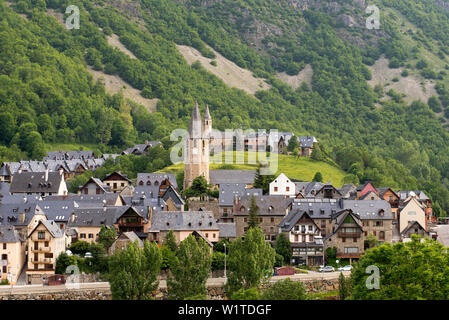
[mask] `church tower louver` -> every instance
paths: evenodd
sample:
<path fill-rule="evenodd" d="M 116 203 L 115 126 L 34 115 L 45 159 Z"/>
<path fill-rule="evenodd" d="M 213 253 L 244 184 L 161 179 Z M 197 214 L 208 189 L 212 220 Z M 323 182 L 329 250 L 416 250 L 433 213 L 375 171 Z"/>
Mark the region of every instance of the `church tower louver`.
<path fill-rule="evenodd" d="M 199 176 L 203 176 L 209 184 L 209 156 L 210 150 L 209 146 L 210 140 L 210 135 L 212 128 L 212 118 L 211 118 L 208 106 L 206 106 L 206 111 L 204 117 L 204 121 L 202 120 L 197 101 L 195 101 L 194 109 L 193 110 L 188 132 L 189 136 L 186 140 L 184 155 L 184 190 L 192 185 L 193 180 Z"/>

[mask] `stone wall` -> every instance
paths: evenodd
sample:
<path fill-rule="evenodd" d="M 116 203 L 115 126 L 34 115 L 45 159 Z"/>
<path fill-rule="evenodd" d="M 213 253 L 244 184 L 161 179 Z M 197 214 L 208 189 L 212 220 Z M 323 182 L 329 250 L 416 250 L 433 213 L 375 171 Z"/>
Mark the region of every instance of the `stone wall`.
<path fill-rule="evenodd" d="M 26 294 L 22 293 L 18 294 L 14 294 L 0 295 L 0 300 L 111 300 L 111 294 L 109 289 L 83 289 L 81 290 L 68 290 L 57 292 L 38 293 Z M 313 293 L 326 292 L 338 290 L 338 279 L 333 280 L 311 280 L 303 281 L 306 287 L 307 293 Z M 207 289 L 207 300 L 225 300 L 226 296 L 223 287 L 218 285 L 216 286 L 209 286 Z M 161 288 L 153 292 L 153 297 L 157 300 L 164 300 L 168 299 L 167 288 Z"/>

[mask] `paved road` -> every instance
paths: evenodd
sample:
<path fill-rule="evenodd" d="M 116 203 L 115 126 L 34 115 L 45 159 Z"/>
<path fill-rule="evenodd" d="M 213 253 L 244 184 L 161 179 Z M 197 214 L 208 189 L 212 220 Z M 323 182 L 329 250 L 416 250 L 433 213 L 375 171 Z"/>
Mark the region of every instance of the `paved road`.
<path fill-rule="evenodd" d="M 84 290 L 88 289 L 107 290 L 110 288 L 108 282 L 97 282 L 93 283 L 83 283 L 75 284 L 76 286 L 70 288 L 63 285 L 59 286 L 28 285 L 6 286 L 0 286 L 0 295 L 19 294 L 28 294 L 35 293 L 39 294 L 46 293 L 63 292 L 69 289 L 72 290 Z M 288 278 L 292 279 L 294 281 L 326 280 L 337 280 L 341 272 L 333 272 L 325 273 L 311 272 L 307 274 L 297 274 L 293 276 L 275 276 L 271 278 L 270 282 L 274 282 Z M 221 286 L 225 284 L 225 278 L 209 278 L 207 281 L 207 286 Z M 166 281 L 161 279 L 159 287 L 166 288 Z M 349 270 L 342 273 L 346 276 L 350 275 Z"/>
<path fill-rule="evenodd" d="M 434 229 L 437 233 L 438 235 L 437 240 L 441 243 L 446 247 L 449 247 L 449 225 L 436 225 Z"/>

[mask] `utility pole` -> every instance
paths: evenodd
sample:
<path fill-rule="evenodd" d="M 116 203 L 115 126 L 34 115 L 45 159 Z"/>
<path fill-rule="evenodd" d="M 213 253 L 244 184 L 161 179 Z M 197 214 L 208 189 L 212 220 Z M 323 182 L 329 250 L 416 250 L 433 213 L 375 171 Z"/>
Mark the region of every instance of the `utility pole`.
<path fill-rule="evenodd" d="M 224 242 L 224 249 L 225 253 L 224 262 L 224 277 L 227 278 L 226 269 L 226 245 Z"/>

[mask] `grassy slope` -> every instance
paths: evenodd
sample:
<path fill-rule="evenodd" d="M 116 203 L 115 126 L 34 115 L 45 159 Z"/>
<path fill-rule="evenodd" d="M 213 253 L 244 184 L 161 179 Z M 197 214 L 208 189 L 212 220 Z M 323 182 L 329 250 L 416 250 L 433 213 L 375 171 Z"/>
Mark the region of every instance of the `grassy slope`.
<path fill-rule="evenodd" d="M 312 181 L 313 178 L 316 172 L 320 172 L 323 176 L 324 182 L 332 182 L 333 185 L 337 187 L 341 187 L 343 183 L 343 179 L 346 173 L 342 170 L 325 162 L 315 161 L 308 158 L 300 158 L 298 159 L 293 156 L 285 155 L 278 155 L 278 167 L 276 171 L 276 174 L 283 172 L 291 179 L 302 181 Z M 248 152 L 245 152 L 245 159 L 243 164 L 228 164 L 210 163 L 210 169 L 224 169 L 247 170 L 255 170 L 258 165 L 248 163 Z M 184 166 L 182 163 L 178 163 L 165 168 L 158 172 L 165 172 L 176 173 L 183 170 Z M 274 161 L 272 166 L 275 167 Z M 235 151 L 234 153 L 234 160 L 235 158 Z"/>

